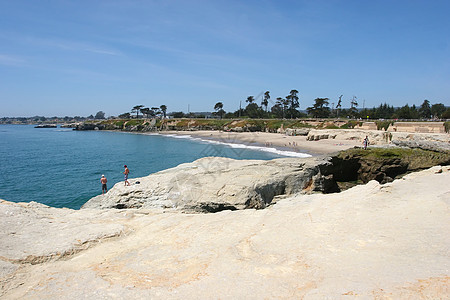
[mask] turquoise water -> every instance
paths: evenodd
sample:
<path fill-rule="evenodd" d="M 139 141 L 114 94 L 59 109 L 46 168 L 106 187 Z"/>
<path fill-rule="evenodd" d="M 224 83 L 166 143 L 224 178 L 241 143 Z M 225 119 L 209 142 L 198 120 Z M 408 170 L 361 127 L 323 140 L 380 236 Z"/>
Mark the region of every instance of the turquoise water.
<path fill-rule="evenodd" d="M 221 144 L 186 138 L 179 138 L 157 135 L 147 135 L 116 132 L 84 131 L 76 131 L 60 128 L 38 129 L 28 125 L 0 125 L 0 199 L 16 202 L 26 202 L 35 201 L 54 207 L 66 207 L 78 210 L 87 200 L 101 193 L 100 177 L 104 173 L 108 180 L 108 189 L 123 179 L 123 165 L 127 164 L 130 170 L 130 178 L 146 176 L 152 173 L 207 156 L 219 156 L 240 159 L 273 159 L 281 156 L 275 153 L 253 150 L 246 147 L 232 147 Z"/>

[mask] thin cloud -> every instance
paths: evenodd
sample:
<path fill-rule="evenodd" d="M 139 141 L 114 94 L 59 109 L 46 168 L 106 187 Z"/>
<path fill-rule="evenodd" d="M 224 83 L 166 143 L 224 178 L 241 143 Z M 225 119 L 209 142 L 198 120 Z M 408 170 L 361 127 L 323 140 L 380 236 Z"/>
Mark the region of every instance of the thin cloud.
<path fill-rule="evenodd" d="M 99 45 L 83 42 L 60 39 L 43 38 L 31 36 L 13 37 L 10 35 L 8 39 L 17 41 L 23 44 L 33 47 L 47 47 L 69 51 L 87 52 L 104 55 L 115 56 L 119 56 L 123 55 L 120 51 Z"/>
<path fill-rule="evenodd" d="M 24 66 L 26 62 L 25 60 L 19 57 L 7 55 L 0 54 L 0 65 L 12 66 L 21 67 L 19 66 Z"/>
<path fill-rule="evenodd" d="M 43 42 L 47 44 L 50 46 L 54 46 L 63 49 L 71 51 L 80 51 L 93 53 L 98 54 L 116 56 L 123 55 L 118 51 L 116 51 L 111 49 L 107 49 L 86 43 L 81 42 L 67 41 L 57 41 L 47 40 Z"/>
<path fill-rule="evenodd" d="M 118 56 L 123 55 L 119 52 L 115 51 L 106 49 L 90 48 L 86 48 L 83 50 L 90 52 L 100 54 L 110 55 L 113 56 Z"/>

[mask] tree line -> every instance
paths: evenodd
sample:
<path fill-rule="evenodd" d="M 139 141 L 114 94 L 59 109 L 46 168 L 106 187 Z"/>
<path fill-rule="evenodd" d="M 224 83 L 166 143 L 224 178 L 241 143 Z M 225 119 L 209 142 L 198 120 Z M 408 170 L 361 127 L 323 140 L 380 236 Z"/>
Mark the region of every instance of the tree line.
<path fill-rule="evenodd" d="M 136 118 L 140 117 L 139 112 L 145 118 L 152 118 L 157 117 L 166 118 L 167 116 L 167 107 L 166 105 L 162 105 L 158 107 L 152 107 L 150 108 L 143 105 L 136 105 L 131 109 L 131 113 L 129 112 L 122 114 L 121 113 L 118 117 L 122 119 L 128 119 L 132 117 L 132 115 L 136 114 Z"/>
<path fill-rule="evenodd" d="M 269 111 L 269 104 L 271 97 L 268 90 L 261 97 L 260 106 L 253 96 L 248 96 L 246 100 L 247 105 L 233 112 L 227 112 L 223 109 L 224 105 L 222 101 L 217 102 L 214 107 L 214 114 L 221 118 L 237 118 L 241 117 L 256 118 L 304 118 L 308 117 L 315 118 L 338 118 L 342 117 L 347 118 L 376 119 L 450 119 L 450 108 L 445 107 L 442 103 L 431 104 L 429 100 L 425 100 L 420 107 L 406 105 L 401 107 L 396 108 L 385 103 L 373 108 L 358 108 L 358 99 L 355 95 L 349 100 L 350 108 L 342 108 L 342 99 L 343 95 L 339 96 L 335 107 L 333 102 L 330 109 L 330 98 L 316 98 L 312 106 L 306 108 L 306 113 L 299 110 L 300 104 L 297 90 L 291 90 L 289 94 L 285 97 L 278 97 Z"/>

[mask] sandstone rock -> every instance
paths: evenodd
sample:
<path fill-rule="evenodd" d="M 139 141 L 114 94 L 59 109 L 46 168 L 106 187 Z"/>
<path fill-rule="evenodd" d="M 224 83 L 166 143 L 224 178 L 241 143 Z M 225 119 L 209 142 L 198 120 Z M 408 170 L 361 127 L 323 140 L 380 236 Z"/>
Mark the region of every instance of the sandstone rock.
<path fill-rule="evenodd" d="M 245 160 L 238 160 L 216 157 L 206 157 L 194 162 L 180 165 L 174 168 L 156 173 L 143 178 L 134 179 L 131 186 L 125 186 L 121 183 L 116 184 L 107 194 L 94 197 L 85 204 L 82 208 L 159 208 L 201 212 L 215 212 L 227 209 L 263 208 L 270 204 L 276 195 L 289 195 L 303 191 L 307 192 L 314 191 L 334 192 L 338 190 L 328 171 L 330 163 L 326 158 L 284 158 L 267 161 Z M 132 184 L 137 180 L 141 184 Z"/>
<path fill-rule="evenodd" d="M 308 128 L 298 128 L 294 129 L 288 128 L 285 130 L 285 134 L 289 136 L 307 136 L 309 132 L 312 129 Z"/>
<path fill-rule="evenodd" d="M 371 145 L 379 145 L 386 144 L 390 142 L 388 133 L 382 131 L 372 130 L 344 129 L 313 129 L 309 131 L 307 138 L 308 141 L 315 141 L 323 139 L 353 140 L 358 140 L 362 142 L 366 135 L 368 136 Z"/>
<path fill-rule="evenodd" d="M 315 141 L 323 139 L 355 140 L 361 141 L 361 144 L 366 135 L 369 139 L 369 146 L 393 144 L 399 146 L 413 148 L 420 148 L 425 150 L 440 151 L 450 151 L 450 134 L 422 133 L 392 132 L 379 131 L 377 130 L 342 129 L 333 129 L 317 130 L 313 129 L 309 131 L 307 138 L 308 141 Z"/>
<path fill-rule="evenodd" d="M 244 132 L 244 129 L 241 127 L 237 126 L 237 127 L 230 128 L 230 131 L 233 132 Z"/>
<path fill-rule="evenodd" d="M 382 186 L 374 180 L 341 193 L 328 194 L 292 195 L 263 210 L 224 211 L 214 214 L 144 213 L 137 210 L 82 210 L 77 212 L 31 204 L 15 204 L 0 201 L 0 218 L 2 225 L 0 255 L 0 298 L 5 299 L 280 299 L 344 299 L 349 298 L 374 299 L 448 299 L 450 281 L 448 247 L 450 243 L 448 212 L 450 203 L 450 172 L 448 167 L 439 167 L 411 174 Z M 33 264 L 7 261 L 7 252 L 21 253 L 40 243 L 47 247 L 47 253 L 60 247 L 60 239 L 75 240 L 92 226 L 100 232 L 100 227 L 126 226 L 126 233 L 111 239 L 105 239 L 63 259 Z M 15 207 L 20 215 L 8 216 L 11 207 Z M 8 235 L 17 235 L 21 242 L 13 243 Z"/>
<path fill-rule="evenodd" d="M 450 152 L 450 144 L 448 143 L 437 142 L 429 141 L 410 141 L 394 140 L 392 143 L 395 145 L 400 147 L 417 148 L 439 152 L 444 150 Z"/>
<path fill-rule="evenodd" d="M 349 149 L 341 152 L 332 158 L 332 169 L 328 171 L 332 173 L 335 180 L 340 182 L 353 181 L 361 181 L 366 183 L 372 180 L 376 180 L 381 183 L 391 182 L 396 178 L 408 172 L 416 171 L 428 168 L 437 165 L 446 165 L 450 164 L 450 154 L 446 153 L 437 153 L 430 151 L 419 149 L 387 148 L 370 148 L 366 150 L 357 148 L 355 149 Z"/>
<path fill-rule="evenodd" d="M 14 203 L 0 200 L 1 213 L 0 220 L 0 241 L 0 257 L 8 262 L 17 263 L 27 263 L 34 264 L 61 258 L 78 252 L 104 239 L 121 235 L 124 230 L 124 226 L 117 224 L 105 224 L 96 220 L 100 213 L 87 210 L 82 212 L 77 210 L 51 208 L 42 204 L 33 202 L 29 203 Z M 121 216 L 116 214 L 115 218 Z"/>

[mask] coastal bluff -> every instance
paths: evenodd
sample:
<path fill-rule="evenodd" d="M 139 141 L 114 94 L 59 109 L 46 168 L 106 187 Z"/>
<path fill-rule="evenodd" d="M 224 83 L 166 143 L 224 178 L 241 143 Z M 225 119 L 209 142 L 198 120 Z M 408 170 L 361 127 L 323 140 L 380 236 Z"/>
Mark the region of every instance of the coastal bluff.
<path fill-rule="evenodd" d="M 5 299 L 205 299 L 338 299 L 348 298 L 377 299 L 446 299 L 450 293 L 449 219 L 450 199 L 450 167 L 436 166 L 419 172 L 412 173 L 386 184 L 371 181 L 338 193 L 290 194 L 264 209 L 228 210 L 216 213 L 194 214 L 154 209 L 89 209 L 75 210 L 52 208 L 36 203 L 13 203 L 0 200 L 0 298 Z"/>

